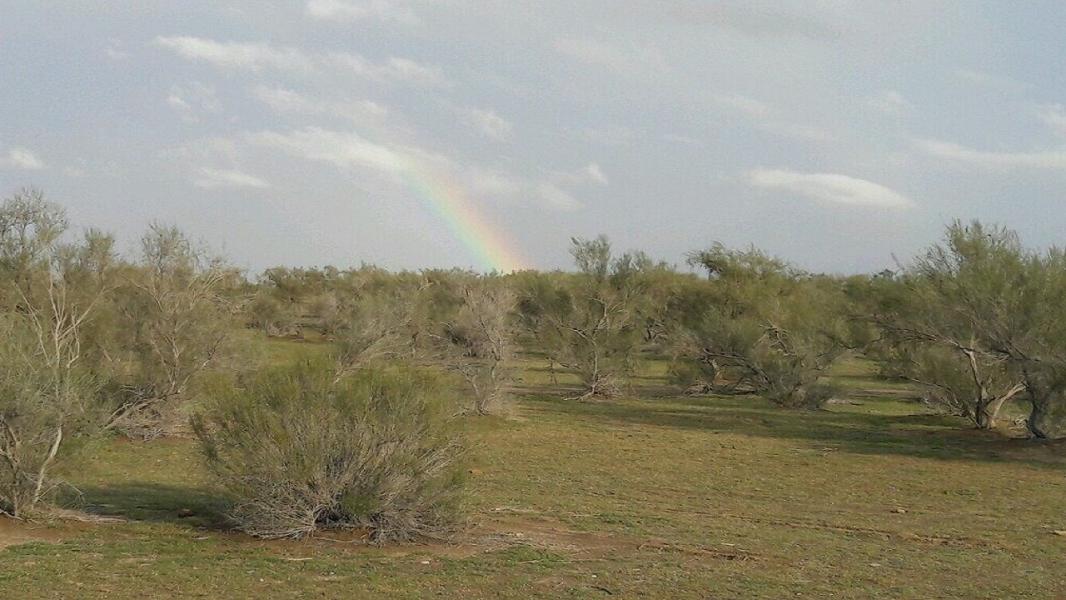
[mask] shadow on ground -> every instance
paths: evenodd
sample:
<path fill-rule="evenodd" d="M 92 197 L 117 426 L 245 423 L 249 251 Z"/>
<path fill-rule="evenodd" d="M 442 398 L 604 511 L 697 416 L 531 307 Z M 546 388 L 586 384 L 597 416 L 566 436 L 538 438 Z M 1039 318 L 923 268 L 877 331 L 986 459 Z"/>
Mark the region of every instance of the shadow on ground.
<path fill-rule="evenodd" d="M 151 482 L 128 482 L 102 486 L 90 486 L 80 488 L 81 495 L 75 500 L 82 510 L 90 514 L 140 521 L 171 523 L 194 528 L 224 529 L 226 525 L 224 499 L 218 494 L 206 489 L 188 486 L 170 485 Z"/>
<path fill-rule="evenodd" d="M 971 429 L 963 419 L 931 414 L 892 415 L 836 410 L 798 411 L 778 408 L 759 398 L 751 396 L 719 397 L 670 396 L 647 400 L 627 398 L 600 402 L 580 402 L 552 396 L 536 395 L 524 398 L 526 406 L 535 410 L 593 420 L 700 430 L 716 433 L 799 440 L 848 452 L 867 454 L 902 455 L 931 459 L 1022 463 L 1043 468 L 1066 469 L 1066 442 L 1045 443 L 1010 437 L 998 432 L 984 432 Z"/>

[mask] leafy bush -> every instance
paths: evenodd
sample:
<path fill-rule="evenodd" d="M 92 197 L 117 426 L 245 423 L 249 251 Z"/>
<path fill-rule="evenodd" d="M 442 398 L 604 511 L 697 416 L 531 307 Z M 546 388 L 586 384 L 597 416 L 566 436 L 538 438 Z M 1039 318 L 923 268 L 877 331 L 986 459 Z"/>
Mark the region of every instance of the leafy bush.
<path fill-rule="evenodd" d="M 838 305 L 844 298 L 832 281 L 808 275 L 754 249 L 743 251 L 728 250 L 720 244 L 692 256 L 690 262 L 707 270 L 709 279 L 704 285 L 683 287 L 672 300 L 674 354 L 679 366 L 674 368 L 675 375 L 686 378 L 699 391 L 740 391 L 757 393 L 784 408 L 819 408 L 832 397 L 835 390 L 824 382 L 824 374 L 843 351 L 843 312 Z"/>
<path fill-rule="evenodd" d="M 277 368 L 246 378 L 240 385 L 215 394 L 205 413 L 195 418 L 193 424 L 210 467 L 234 500 L 230 515 L 240 529 L 256 536 L 274 538 L 303 536 L 321 529 L 336 528 L 365 529 L 372 542 L 405 541 L 444 535 L 457 523 L 461 484 L 459 460 L 463 452 L 458 432 L 453 427 L 454 403 L 435 376 L 412 370 L 364 370 L 338 380 L 330 363 L 309 363 L 294 367 Z"/>
<path fill-rule="evenodd" d="M 571 253 L 580 272 L 574 274 L 529 274 L 521 281 L 519 305 L 520 319 L 550 360 L 577 375 L 583 389 L 574 399 L 604 398 L 618 395 L 634 367 L 634 361 L 644 329 L 641 308 L 647 290 L 648 273 L 656 266 L 642 253 L 626 253 L 615 258 L 606 237 L 601 236 L 593 240 L 572 239 Z"/>

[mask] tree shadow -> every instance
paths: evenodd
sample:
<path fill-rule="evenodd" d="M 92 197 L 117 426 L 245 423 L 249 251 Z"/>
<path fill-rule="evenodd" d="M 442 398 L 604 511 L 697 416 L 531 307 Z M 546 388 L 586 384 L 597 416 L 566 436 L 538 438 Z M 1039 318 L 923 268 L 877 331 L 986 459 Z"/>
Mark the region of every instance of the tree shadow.
<path fill-rule="evenodd" d="M 196 529 L 226 529 L 228 525 L 225 515 L 226 501 L 221 494 L 209 489 L 190 486 L 169 485 L 152 482 L 134 481 L 98 486 L 86 486 L 79 488 L 80 494 L 76 500 L 82 510 L 90 514 L 108 517 L 118 517 L 129 520 L 168 523 Z"/>
<path fill-rule="evenodd" d="M 555 396 L 527 396 L 523 402 L 537 410 L 596 420 L 606 419 L 623 423 L 685 429 L 697 429 L 711 432 L 803 441 L 816 445 L 861 454 L 899 455 L 951 461 L 975 461 L 1020 463 L 1043 468 L 1066 470 L 1066 442 L 1038 442 L 1006 436 L 1002 433 L 974 430 L 962 419 L 936 414 L 891 415 L 847 410 L 790 410 L 777 407 L 756 396 L 662 396 L 654 399 L 627 398 L 616 401 L 590 402 L 568 401 Z"/>

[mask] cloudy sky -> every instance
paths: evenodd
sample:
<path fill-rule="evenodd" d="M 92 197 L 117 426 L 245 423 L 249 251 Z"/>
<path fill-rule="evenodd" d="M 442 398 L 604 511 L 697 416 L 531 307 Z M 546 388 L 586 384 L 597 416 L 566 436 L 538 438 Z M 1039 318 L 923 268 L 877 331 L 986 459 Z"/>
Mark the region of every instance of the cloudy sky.
<path fill-rule="evenodd" d="M 671 262 L 714 241 L 761 247 L 815 271 L 862 272 L 883 269 L 939 237 L 944 224 L 955 218 L 978 218 L 1016 227 L 1030 244 L 1062 244 L 1066 226 L 1066 4 L 1057 1 L 1017 3 L 800 1 L 600 0 L 517 2 L 510 0 L 349 0 L 125 2 L 0 0 L 0 195 L 32 184 L 69 209 L 73 222 L 113 230 L 127 248 L 153 219 L 178 225 L 245 267 L 374 263 L 393 268 L 448 266 L 487 268 L 490 262 L 546 268 L 566 266 L 568 238 L 606 233 L 622 248 L 640 248 Z"/>

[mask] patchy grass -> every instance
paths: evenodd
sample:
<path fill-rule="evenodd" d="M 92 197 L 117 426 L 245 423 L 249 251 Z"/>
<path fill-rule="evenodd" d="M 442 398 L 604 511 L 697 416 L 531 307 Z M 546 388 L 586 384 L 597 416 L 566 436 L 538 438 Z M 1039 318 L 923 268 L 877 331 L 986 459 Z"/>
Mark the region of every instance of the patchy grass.
<path fill-rule="evenodd" d="M 566 376 L 555 386 L 541 364 L 526 360 L 516 419 L 471 419 L 471 436 L 478 442 L 470 475 L 470 528 L 451 545 L 364 547 L 342 536 L 267 543 L 225 529 L 222 502 L 206 478 L 193 442 L 178 438 L 146 443 L 118 441 L 100 446 L 69 478 L 81 490 L 83 511 L 125 518 L 126 523 L 5 525 L 0 534 L 16 541 L 0 552 L 0 598 L 289 597 L 594 598 L 617 597 L 706 598 L 1053 598 L 1066 592 L 1066 538 L 1052 532 L 1066 529 L 1066 465 L 1063 447 L 968 430 L 961 421 L 928 413 L 905 386 L 879 380 L 867 364 L 850 360 L 834 376 L 847 390 L 847 402 L 816 412 L 784 412 L 755 397 L 687 397 L 668 394 L 662 366 L 653 364 L 630 397 L 598 404 L 563 401 Z M 278 360 L 299 355 L 306 342 L 284 342 L 272 349 Z"/>

